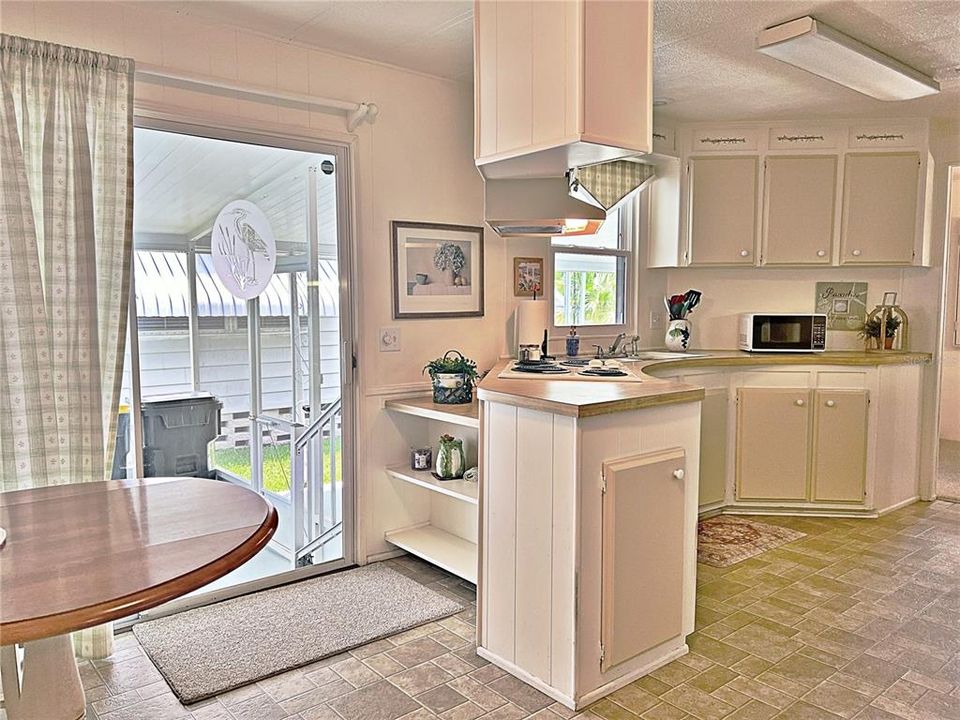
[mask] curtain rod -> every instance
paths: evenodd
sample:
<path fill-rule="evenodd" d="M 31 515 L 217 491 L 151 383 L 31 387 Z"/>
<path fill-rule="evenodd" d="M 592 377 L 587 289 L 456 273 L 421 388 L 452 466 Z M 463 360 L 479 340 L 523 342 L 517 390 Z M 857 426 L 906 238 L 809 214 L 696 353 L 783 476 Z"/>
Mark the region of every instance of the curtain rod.
<path fill-rule="evenodd" d="M 138 63 L 135 68 L 136 78 L 148 81 L 169 80 L 181 83 L 241 93 L 273 100 L 280 100 L 330 110 L 340 110 L 346 115 L 348 131 L 353 132 L 363 121 L 373 125 L 380 111 L 376 104 L 365 102 L 358 103 L 275 89 L 225 80 L 209 76 L 166 68 L 154 65 Z"/>

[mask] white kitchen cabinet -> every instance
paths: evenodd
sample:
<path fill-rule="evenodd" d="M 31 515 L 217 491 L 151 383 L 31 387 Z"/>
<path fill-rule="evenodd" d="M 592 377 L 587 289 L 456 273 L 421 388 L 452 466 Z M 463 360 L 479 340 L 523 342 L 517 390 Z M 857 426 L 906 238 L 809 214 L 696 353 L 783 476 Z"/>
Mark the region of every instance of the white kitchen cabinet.
<path fill-rule="evenodd" d="M 754 155 L 740 156 L 700 156 L 690 158 L 688 164 L 688 195 L 687 199 L 689 264 L 697 266 L 712 265 L 754 265 L 756 246 L 758 167 L 758 157 Z"/>
<path fill-rule="evenodd" d="M 814 405 L 814 435 L 812 459 L 812 500 L 826 502 L 863 502 L 865 493 L 867 446 L 868 395 L 866 390 L 816 390 Z"/>
<path fill-rule="evenodd" d="M 737 500 L 804 501 L 808 496 L 809 427 L 811 391 L 805 389 L 744 387 L 739 389 L 737 397 L 736 494 Z"/>
<path fill-rule="evenodd" d="M 794 155 L 768 155 L 764 162 L 764 181 L 762 259 L 762 265 L 830 265 L 833 261 L 838 160 L 838 155 Z"/>
<path fill-rule="evenodd" d="M 701 509 L 712 507 L 724 502 L 726 493 L 728 430 L 728 388 L 708 388 L 702 401 L 701 418 L 700 473 L 698 504 Z M 698 382 L 694 379 L 686 381 Z"/>
<path fill-rule="evenodd" d="M 890 265 L 912 265 L 917 255 L 918 229 L 923 222 L 920 204 L 922 159 L 919 152 L 897 152 L 850 153 L 846 156 L 844 173 L 841 238 L 841 264 Z"/>
<path fill-rule="evenodd" d="M 604 651 L 601 660 L 601 670 L 605 672 L 681 634 L 683 627 L 683 589 L 684 557 L 677 549 L 684 546 L 685 484 L 685 455 L 682 448 L 673 448 L 664 451 L 638 454 L 604 463 L 602 579 L 601 640 Z"/>
<path fill-rule="evenodd" d="M 514 0 L 510 1 L 478 0 L 474 5 L 475 160 L 485 178 L 562 176 L 569 168 L 652 151 L 652 3 L 647 0 L 609 2 L 598 0 Z"/>

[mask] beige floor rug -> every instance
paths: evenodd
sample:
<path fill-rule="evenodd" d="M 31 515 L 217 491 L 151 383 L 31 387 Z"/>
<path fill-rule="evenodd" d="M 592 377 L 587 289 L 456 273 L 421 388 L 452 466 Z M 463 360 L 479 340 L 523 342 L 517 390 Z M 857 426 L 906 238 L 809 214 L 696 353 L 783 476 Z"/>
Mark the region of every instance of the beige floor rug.
<path fill-rule="evenodd" d="M 186 705 L 200 700 L 459 612 L 465 606 L 381 564 L 376 564 L 251 594 L 136 625 L 132 631 L 179 699 Z"/>
<path fill-rule="evenodd" d="M 698 526 L 698 543 L 697 556 L 698 562 L 715 567 L 727 567 L 797 539 L 804 537 L 805 533 L 740 517 L 725 516 L 721 515 L 701 521 Z"/>

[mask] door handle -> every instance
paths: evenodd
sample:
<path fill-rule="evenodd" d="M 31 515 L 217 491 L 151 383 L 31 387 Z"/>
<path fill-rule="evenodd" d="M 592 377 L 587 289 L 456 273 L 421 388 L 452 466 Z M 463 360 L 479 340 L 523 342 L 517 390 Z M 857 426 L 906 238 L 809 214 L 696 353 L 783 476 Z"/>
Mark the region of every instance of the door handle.
<path fill-rule="evenodd" d="M 673 477 L 678 480 L 683 480 L 685 476 L 685 469 L 680 468 L 673 471 Z"/>
<path fill-rule="evenodd" d="M 747 249 L 742 249 L 740 252 L 740 256 L 743 257 L 748 257 L 750 253 Z"/>
<path fill-rule="evenodd" d="M 826 256 L 826 252 L 823 250 L 818 250 L 816 254 L 817 254 L 818 257 L 824 257 Z"/>
<path fill-rule="evenodd" d="M 831 408 L 836 406 L 836 402 L 833 400 L 827 400 L 825 403 L 826 406 Z"/>
<path fill-rule="evenodd" d="M 794 404 L 799 407 L 803 407 L 805 405 L 805 401 L 802 399 L 798 399 L 794 401 Z"/>

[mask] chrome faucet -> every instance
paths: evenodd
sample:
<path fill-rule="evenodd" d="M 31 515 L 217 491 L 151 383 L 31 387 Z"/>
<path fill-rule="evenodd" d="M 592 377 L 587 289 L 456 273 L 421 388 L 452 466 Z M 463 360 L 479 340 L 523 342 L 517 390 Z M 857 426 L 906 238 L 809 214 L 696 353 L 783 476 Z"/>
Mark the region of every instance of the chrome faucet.
<path fill-rule="evenodd" d="M 607 351 L 607 356 L 613 356 L 620 352 L 621 343 L 626 339 L 626 333 L 621 332 L 617 335 Z"/>

